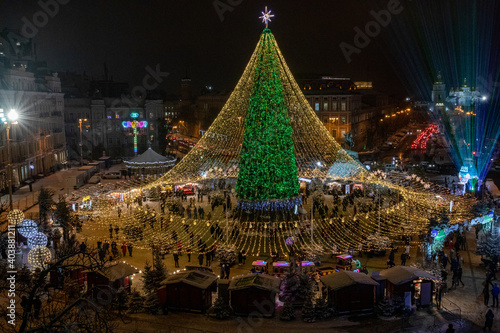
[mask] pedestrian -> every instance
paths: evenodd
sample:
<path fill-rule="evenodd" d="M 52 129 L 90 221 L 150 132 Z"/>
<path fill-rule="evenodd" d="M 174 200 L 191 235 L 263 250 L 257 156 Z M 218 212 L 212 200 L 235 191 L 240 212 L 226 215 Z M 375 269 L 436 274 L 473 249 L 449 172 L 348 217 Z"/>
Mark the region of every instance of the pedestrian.
<path fill-rule="evenodd" d="M 205 253 L 206 261 L 206 266 L 209 267 L 211 263 L 211 255 L 210 251 L 208 251 Z"/>
<path fill-rule="evenodd" d="M 484 286 L 483 291 L 484 301 L 484 305 L 488 306 L 490 293 L 489 288 L 490 282 L 489 284 L 486 280 L 484 283 L 483 281 Z"/>
<path fill-rule="evenodd" d="M 220 269 L 220 278 L 223 279 L 224 279 L 225 275 L 225 264 L 222 264 L 221 262 Z"/>
<path fill-rule="evenodd" d="M 497 284 L 498 283 L 495 283 L 491 291 L 491 293 L 493 297 L 493 303 L 492 307 L 497 307 L 498 309 L 499 303 L 498 298 L 500 293 L 500 289 Z"/>
<path fill-rule="evenodd" d="M 405 266 L 406 262 L 407 256 L 405 252 L 404 251 L 401 255 L 401 265 L 404 266 Z"/>
<path fill-rule="evenodd" d="M 395 256 L 394 253 L 394 249 L 392 249 L 390 253 L 389 258 L 387 262 L 391 269 L 394 265 L 395 266 L 394 260 Z"/>
<path fill-rule="evenodd" d="M 453 324 L 449 324 L 448 327 L 448 328 L 445 333 L 455 333 L 455 329 L 453 328 Z"/>
<path fill-rule="evenodd" d="M 230 275 L 230 266 L 231 265 L 227 264 L 225 266 L 225 279 L 229 279 Z"/>
<path fill-rule="evenodd" d="M 444 287 L 441 283 L 438 287 L 438 289 L 436 295 L 436 304 L 438 309 L 440 309 L 441 305 L 442 296 L 444 288 Z"/>
<path fill-rule="evenodd" d="M 441 263 L 444 269 L 446 270 L 446 267 L 449 261 L 447 254 L 444 254 L 441 260 Z"/>
<path fill-rule="evenodd" d="M 179 265 L 179 256 L 177 251 L 174 251 L 173 254 L 174 261 L 176 269 L 177 268 L 181 267 Z"/>
<path fill-rule="evenodd" d="M 199 266 L 203 266 L 203 259 L 204 255 L 201 253 L 200 252 L 198 256 Z"/>
<path fill-rule="evenodd" d="M 101 239 L 100 241 L 99 239 L 97 242 L 97 248 L 100 249 L 101 249 L 102 243 Z"/>
<path fill-rule="evenodd" d="M 121 247 L 123 255 L 124 256 L 126 256 L 127 248 L 127 247 L 126 243 L 123 243 Z"/>
<path fill-rule="evenodd" d="M 190 262 L 191 256 L 191 249 L 189 246 L 186 250 L 187 256 L 188 258 L 188 262 Z"/>
<path fill-rule="evenodd" d="M 132 243 L 128 243 L 127 247 L 129 252 L 129 256 L 132 257 L 132 253 L 133 247 Z"/>
<path fill-rule="evenodd" d="M 457 285 L 458 287 L 458 282 L 460 282 L 464 288 L 464 282 L 463 284 L 462 278 L 463 270 L 461 266 L 460 266 L 457 271 L 457 281 L 458 279 Z"/>
<path fill-rule="evenodd" d="M 243 257 L 242 251 L 239 251 L 238 256 L 238 265 L 242 265 Z"/>
<path fill-rule="evenodd" d="M 485 321 L 485 327 L 484 325 L 483 329 L 489 328 L 490 332 L 492 328 L 494 315 L 491 309 L 489 309 L 485 316 L 486 320 Z"/>
<path fill-rule="evenodd" d="M 114 227 L 116 237 L 118 240 L 118 236 L 120 228 L 119 229 L 118 225 L 115 225 L 115 229 Z"/>
<path fill-rule="evenodd" d="M 36 296 L 34 300 L 33 300 L 34 318 L 37 319 L 39 318 L 39 314 L 41 309 L 41 301 L 39 297 L 40 296 Z"/>
<path fill-rule="evenodd" d="M 113 228 L 112 224 L 110 224 L 109 227 L 110 238 L 112 238 Z"/>

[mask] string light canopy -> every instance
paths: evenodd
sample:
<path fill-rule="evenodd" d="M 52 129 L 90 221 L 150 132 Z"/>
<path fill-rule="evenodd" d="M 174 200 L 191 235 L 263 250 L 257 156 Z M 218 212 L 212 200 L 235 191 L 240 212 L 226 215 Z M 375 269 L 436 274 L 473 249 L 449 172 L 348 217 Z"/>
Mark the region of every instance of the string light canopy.
<path fill-rule="evenodd" d="M 222 207 L 215 207 L 208 219 L 198 215 L 180 216 L 170 211 L 169 215 L 155 214 L 146 208 L 132 207 L 117 218 L 116 208 L 108 198 L 97 198 L 92 228 L 105 232 L 110 223 L 121 225 L 125 236 L 137 246 L 173 248 L 178 250 L 178 244 L 189 244 L 194 250 L 196 240 L 206 246 L 198 248 L 200 252 L 207 251 L 212 245 L 223 242 L 234 246 L 250 255 L 278 252 L 287 254 L 290 250 L 289 241 L 293 237 L 293 246 L 311 252 L 341 252 L 361 245 L 371 249 L 386 246 L 386 240 L 408 235 L 417 235 L 427 232 L 430 218 L 438 218 L 447 213 L 449 202 L 453 200 L 453 224 L 470 217 L 470 208 L 475 202 L 472 197 L 457 198 L 442 188 L 425 182 L 417 176 L 401 177 L 379 173 L 370 173 L 335 141 L 310 106 L 290 71 L 271 31 L 267 27 L 262 33 L 259 41 L 234 91 L 211 126 L 191 151 L 174 167 L 159 179 L 134 190 L 124 192 L 125 201 L 132 203 L 135 197 L 172 184 L 198 183 L 207 185 L 219 183 L 223 180 L 237 180 L 236 197 L 241 211 L 262 210 L 261 219 L 253 219 L 252 215 L 228 217 Z M 324 203 L 331 213 L 337 207 L 337 212 L 320 215 L 316 209 L 313 219 L 306 214 L 310 211 L 299 197 L 299 179 L 323 183 L 334 181 L 357 188 L 345 203 L 337 196 L 330 196 Z M 288 211 L 283 214 L 264 214 L 274 205 Z M 443 198 L 436 201 L 436 194 Z M 213 199 L 219 194 L 213 193 Z"/>

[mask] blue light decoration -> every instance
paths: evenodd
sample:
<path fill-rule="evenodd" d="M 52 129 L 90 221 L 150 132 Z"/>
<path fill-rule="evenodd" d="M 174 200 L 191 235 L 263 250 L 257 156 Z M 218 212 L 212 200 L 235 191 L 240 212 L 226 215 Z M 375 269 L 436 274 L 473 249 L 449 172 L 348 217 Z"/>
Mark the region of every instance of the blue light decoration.
<path fill-rule="evenodd" d="M 285 240 L 285 244 L 289 246 L 292 246 L 294 243 L 294 237 L 289 237 Z"/>
<path fill-rule="evenodd" d="M 134 112 L 130 114 L 130 117 L 134 119 L 138 118 L 139 117 L 139 113 L 135 112 Z"/>
<path fill-rule="evenodd" d="M 438 235 L 438 231 L 435 229 L 434 228 L 431 232 L 430 236 L 433 238 L 437 236 Z"/>
<path fill-rule="evenodd" d="M 19 234 L 26 238 L 30 238 L 38 232 L 38 225 L 34 221 L 29 219 L 25 219 L 18 225 L 17 230 Z"/>
<path fill-rule="evenodd" d="M 302 206 L 302 197 L 286 199 L 279 200 L 275 200 L 255 201 L 256 202 L 248 201 L 237 201 L 237 209 L 250 210 L 269 211 L 273 212 L 274 211 L 291 210 L 295 208 L 295 206 Z"/>

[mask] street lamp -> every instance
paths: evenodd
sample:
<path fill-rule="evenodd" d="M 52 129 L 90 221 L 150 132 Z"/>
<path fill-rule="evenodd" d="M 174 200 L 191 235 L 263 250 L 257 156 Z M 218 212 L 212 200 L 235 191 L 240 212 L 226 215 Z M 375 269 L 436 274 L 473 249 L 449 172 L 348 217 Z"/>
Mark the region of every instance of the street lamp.
<path fill-rule="evenodd" d="M 7 169 L 8 176 L 9 198 L 9 206 L 10 210 L 13 210 L 12 191 L 12 161 L 10 143 L 11 140 L 10 135 L 10 128 L 12 124 L 17 124 L 18 114 L 15 109 L 11 109 L 7 115 L 7 119 L 4 116 L 3 110 L 0 109 L 0 116 L 3 122 L 7 125 L 6 129 L 7 143 L 7 164 L 8 162 Z"/>
<path fill-rule="evenodd" d="M 83 165 L 83 152 L 82 135 L 82 122 L 86 122 L 87 121 L 86 117 L 85 119 L 80 118 L 79 121 L 80 139 L 80 164 Z"/>

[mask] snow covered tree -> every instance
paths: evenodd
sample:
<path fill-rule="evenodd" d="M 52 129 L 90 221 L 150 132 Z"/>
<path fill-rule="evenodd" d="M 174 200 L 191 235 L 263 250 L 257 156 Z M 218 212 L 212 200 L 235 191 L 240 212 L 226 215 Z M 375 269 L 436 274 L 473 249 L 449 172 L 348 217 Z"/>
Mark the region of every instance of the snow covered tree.
<path fill-rule="evenodd" d="M 282 311 L 280 315 L 280 320 L 286 321 L 290 321 L 295 319 L 295 310 L 293 306 L 293 304 L 291 300 L 287 299 L 286 301 L 285 299 L 284 305 Z"/>
<path fill-rule="evenodd" d="M 485 255 L 491 258 L 500 258 L 500 233 L 498 232 L 498 228 L 494 227 L 491 233 L 487 234 L 479 239 L 477 244 L 476 253 L 480 255 Z"/>
<path fill-rule="evenodd" d="M 391 298 L 385 297 L 384 299 L 380 301 L 377 305 L 378 310 L 382 316 L 386 316 L 388 317 L 400 314 L 402 310 L 404 307 L 404 303 L 403 299 L 399 297 Z"/>
<path fill-rule="evenodd" d="M 219 245 L 216 250 L 216 254 L 215 255 L 221 264 L 231 264 L 235 262 L 236 260 L 236 248 L 232 245 Z"/>
<path fill-rule="evenodd" d="M 324 296 L 319 297 L 321 298 L 316 299 L 315 308 L 314 307 L 315 315 L 316 319 L 321 320 L 327 319 L 330 318 L 331 314 L 328 307 L 328 303 L 326 297 Z"/>
<path fill-rule="evenodd" d="M 140 295 L 139 291 L 134 290 L 130 295 L 130 296 L 128 300 L 128 304 L 129 312 L 132 313 L 137 313 L 142 311 L 143 309 L 144 301 L 144 297 Z"/>
<path fill-rule="evenodd" d="M 147 313 L 155 315 L 156 314 L 157 314 L 160 308 L 159 300 L 157 294 L 154 292 L 147 294 L 144 300 L 143 307 Z"/>
<path fill-rule="evenodd" d="M 152 267 L 146 259 L 146 261 L 141 279 L 143 283 L 143 288 L 146 293 L 150 293 L 154 288 L 154 279 L 152 271 Z"/>
<path fill-rule="evenodd" d="M 231 308 L 226 304 L 225 303 L 223 298 L 222 297 L 218 297 L 211 308 L 207 311 L 208 316 L 221 320 L 228 319 L 231 315 Z"/>

